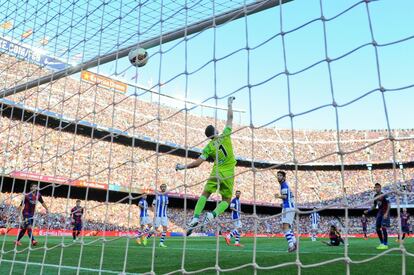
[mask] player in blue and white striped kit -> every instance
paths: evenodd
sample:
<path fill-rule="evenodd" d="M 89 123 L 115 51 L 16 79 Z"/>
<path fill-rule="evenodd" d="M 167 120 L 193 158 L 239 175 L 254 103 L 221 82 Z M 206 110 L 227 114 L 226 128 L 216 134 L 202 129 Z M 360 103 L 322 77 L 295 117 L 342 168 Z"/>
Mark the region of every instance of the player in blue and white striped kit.
<path fill-rule="evenodd" d="M 311 239 L 312 241 L 316 241 L 316 236 L 318 229 L 320 220 L 320 216 L 318 212 L 316 212 L 316 208 L 315 206 L 313 210 L 314 211 L 315 211 L 310 214 L 311 228 Z"/>
<path fill-rule="evenodd" d="M 240 232 L 242 227 L 241 218 L 241 204 L 240 199 L 241 191 L 236 191 L 235 196 L 231 202 L 230 205 L 230 210 L 232 210 L 231 217 L 233 221 L 234 225 L 234 229 L 231 233 L 226 236 L 225 237 L 226 244 L 229 245 L 231 244 L 231 238 L 235 237 L 235 246 L 241 246 L 240 243 Z"/>
<path fill-rule="evenodd" d="M 166 238 L 166 234 L 168 229 L 168 220 L 167 213 L 168 201 L 168 196 L 166 190 L 167 188 L 166 184 L 161 184 L 160 187 L 160 191 L 156 193 L 156 196 L 152 203 L 154 208 L 154 230 L 158 229 L 161 224 L 163 231 L 162 232 L 159 246 L 164 248 L 168 247 L 164 244 Z M 151 235 L 148 236 L 151 237 Z"/>
<path fill-rule="evenodd" d="M 152 225 L 152 223 L 148 214 L 148 208 L 149 208 L 148 204 L 146 200 L 148 195 L 144 193 L 139 201 L 138 205 L 140 209 L 140 229 L 137 234 L 137 239 L 136 241 L 139 245 L 141 242 L 140 237 L 142 240 L 142 242 L 145 246 L 147 243 L 147 239 L 145 235 L 146 235 L 150 232 Z"/>
<path fill-rule="evenodd" d="M 278 194 L 275 195 L 275 198 L 282 199 L 282 229 L 285 235 L 285 237 L 288 243 L 289 249 L 288 247 L 288 252 L 292 252 L 296 251 L 297 247 L 296 243 L 296 239 L 292 228 L 295 215 L 295 208 L 294 204 L 293 195 L 286 180 L 286 172 L 282 171 L 277 171 L 277 179 L 280 185 L 280 195 Z"/>

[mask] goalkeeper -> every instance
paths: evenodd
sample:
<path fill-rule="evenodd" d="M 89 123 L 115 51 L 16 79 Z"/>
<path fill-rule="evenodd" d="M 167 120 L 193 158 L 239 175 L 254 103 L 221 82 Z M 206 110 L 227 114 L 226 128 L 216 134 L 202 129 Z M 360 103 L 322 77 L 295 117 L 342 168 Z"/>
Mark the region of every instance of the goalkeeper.
<path fill-rule="evenodd" d="M 199 166 L 205 161 L 210 158 L 214 160 L 214 165 L 212 171 L 202 194 L 198 200 L 194 212 L 194 216 L 188 225 L 187 232 L 187 237 L 191 234 L 195 226 L 199 225 L 199 217 L 205 206 L 207 200 L 211 194 L 219 190 L 222 200 L 217 206 L 212 213 L 207 213 L 204 223 L 207 223 L 223 213 L 228 207 L 230 203 L 233 191 L 235 166 L 237 162 L 234 155 L 232 145 L 231 139 L 233 116 L 233 112 L 232 105 L 235 98 L 233 97 L 228 97 L 228 103 L 227 122 L 222 134 L 220 135 L 213 125 L 206 126 L 205 135 L 211 139 L 207 146 L 203 149 L 202 153 L 198 159 L 186 165 L 178 164 L 176 166 L 176 170 L 181 170 L 195 168 Z"/>

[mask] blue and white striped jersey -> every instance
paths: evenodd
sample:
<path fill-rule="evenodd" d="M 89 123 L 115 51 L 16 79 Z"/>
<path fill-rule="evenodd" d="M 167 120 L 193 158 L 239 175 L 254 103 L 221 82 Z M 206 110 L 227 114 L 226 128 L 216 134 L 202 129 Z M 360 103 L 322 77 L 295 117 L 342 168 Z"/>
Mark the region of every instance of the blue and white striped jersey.
<path fill-rule="evenodd" d="M 315 212 L 313 212 L 313 214 L 312 212 L 310 216 L 311 224 L 314 225 L 318 225 L 320 220 L 320 216 L 319 213 Z"/>
<path fill-rule="evenodd" d="M 233 220 L 240 219 L 241 204 L 239 199 L 236 196 L 231 202 L 230 207 L 235 209 L 238 211 L 232 211 L 231 216 Z"/>
<path fill-rule="evenodd" d="M 146 200 L 147 199 L 141 198 L 138 204 L 139 204 L 140 208 L 140 217 L 148 217 L 148 204 Z"/>
<path fill-rule="evenodd" d="M 285 195 L 288 196 L 284 199 L 282 204 L 284 209 L 289 208 L 294 208 L 294 203 L 293 196 L 292 192 L 291 192 L 287 182 L 285 180 L 280 186 L 280 191 L 281 195 Z"/>
<path fill-rule="evenodd" d="M 153 204 L 155 207 L 155 216 L 158 217 L 167 217 L 168 198 L 168 195 L 165 193 L 157 193 L 155 198 L 153 202 Z"/>

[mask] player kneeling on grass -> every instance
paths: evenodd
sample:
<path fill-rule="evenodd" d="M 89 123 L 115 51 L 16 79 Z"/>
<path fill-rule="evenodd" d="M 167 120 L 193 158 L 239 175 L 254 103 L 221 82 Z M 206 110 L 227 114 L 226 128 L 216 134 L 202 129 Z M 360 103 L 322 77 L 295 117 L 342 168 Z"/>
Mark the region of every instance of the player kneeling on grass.
<path fill-rule="evenodd" d="M 22 222 L 20 225 L 20 229 L 17 240 L 15 241 L 15 245 L 20 246 L 21 242 L 20 241 L 24 235 L 26 231 L 30 239 L 33 246 L 37 245 L 37 241 L 34 238 L 32 232 L 32 228 L 34 221 L 35 208 L 38 201 L 40 202 L 45 209 L 48 214 L 48 209 L 41 195 L 38 191 L 38 185 L 33 183 L 30 187 L 30 192 L 24 195 L 23 199 L 18 209 L 18 213 L 21 213 L 22 217 Z"/>
<path fill-rule="evenodd" d="M 161 184 L 160 187 L 160 191 L 156 192 L 156 196 L 152 204 L 154 208 L 155 217 L 154 226 L 154 230 L 157 230 L 161 225 L 163 230 L 162 232 L 159 246 L 164 248 L 168 247 L 164 244 L 165 241 L 168 228 L 168 219 L 167 214 L 168 200 L 168 196 L 166 191 L 167 187 L 166 184 Z M 152 231 L 148 234 L 147 239 L 151 237 L 154 231 Z M 146 244 L 145 242 L 144 245 Z"/>
<path fill-rule="evenodd" d="M 140 209 L 140 229 L 138 230 L 136 243 L 141 244 L 141 239 L 144 246 L 147 244 L 147 237 L 151 230 L 152 224 L 152 223 L 148 214 L 148 204 L 146 198 L 147 200 L 147 194 L 143 194 L 140 200 L 139 201 L 138 205 Z"/>
<path fill-rule="evenodd" d="M 329 234 L 330 241 L 329 242 L 323 241 L 321 241 L 329 246 L 338 246 L 341 244 L 339 243 L 345 244 L 343 239 L 342 238 L 340 233 L 337 229 L 335 225 L 331 225 L 330 229 Z"/>
<path fill-rule="evenodd" d="M 230 206 L 230 210 L 232 210 L 231 217 L 233 221 L 234 226 L 234 230 L 229 234 L 225 237 L 225 240 L 228 246 L 231 244 L 231 238 L 235 237 L 235 246 L 241 246 L 240 241 L 240 234 L 242 226 L 241 219 L 241 206 L 240 199 L 241 191 L 236 191 L 236 197 L 231 201 Z"/>

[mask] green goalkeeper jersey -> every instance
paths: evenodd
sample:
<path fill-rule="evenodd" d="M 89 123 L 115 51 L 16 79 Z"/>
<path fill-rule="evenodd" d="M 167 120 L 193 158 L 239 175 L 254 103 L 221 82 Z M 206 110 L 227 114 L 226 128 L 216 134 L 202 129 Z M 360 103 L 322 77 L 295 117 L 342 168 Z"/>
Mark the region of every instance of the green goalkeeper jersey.
<path fill-rule="evenodd" d="M 203 150 L 201 157 L 206 161 L 210 156 L 214 161 L 213 171 L 215 171 L 218 167 L 218 171 L 222 171 L 233 170 L 237 162 L 234 155 L 232 145 L 231 139 L 231 135 L 232 129 L 226 126 L 224 129 L 222 134 L 212 139 Z"/>

